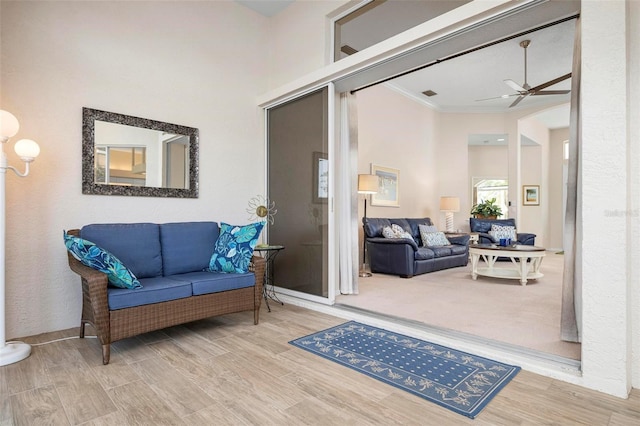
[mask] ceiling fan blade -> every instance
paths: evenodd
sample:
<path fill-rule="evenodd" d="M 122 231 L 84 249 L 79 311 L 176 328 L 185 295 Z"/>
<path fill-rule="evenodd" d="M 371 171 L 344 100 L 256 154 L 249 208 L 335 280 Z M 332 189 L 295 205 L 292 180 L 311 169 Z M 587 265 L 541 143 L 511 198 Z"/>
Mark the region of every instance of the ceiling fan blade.
<path fill-rule="evenodd" d="M 504 99 L 515 96 L 520 96 L 519 92 L 515 94 L 505 95 L 495 97 L 480 99 L 475 100 L 476 102 L 492 100 L 499 99 Z"/>
<path fill-rule="evenodd" d="M 527 90 L 514 81 L 510 79 L 506 79 L 504 80 L 505 84 L 506 84 L 513 89 L 519 92 L 527 92 Z"/>
<path fill-rule="evenodd" d="M 554 85 L 571 77 L 572 73 L 569 73 L 562 76 L 544 83 L 532 88 L 531 90 L 532 92 L 536 92 L 546 88 Z"/>
<path fill-rule="evenodd" d="M 532 94 L 533 95 L 557 95 L 566 94 L 570 93 L 570 90 L 551 90 L 547 91 L 539 91 Z"/>
<path fill-rule="evenodd" d="M 515 106 L 519 104 L 525 97 L 525 95 L 522 95 L 516 99 L 509 107 L 510 108 Z"/>

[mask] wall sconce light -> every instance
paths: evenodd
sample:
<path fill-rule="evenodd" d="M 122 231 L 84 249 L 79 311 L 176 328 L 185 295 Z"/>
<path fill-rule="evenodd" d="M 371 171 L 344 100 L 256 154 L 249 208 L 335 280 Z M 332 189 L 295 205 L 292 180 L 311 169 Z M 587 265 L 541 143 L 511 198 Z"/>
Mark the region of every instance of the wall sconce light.
<path fill-rule="evenodd" d="M 15 152 L 25 164 L 25 170 L 23 174 L 15 168 L 9 165 L 4 150 L 4 145 L 12 137 L 16 135 L 19 129 L 19 123 L 14 115 L 4 110 L 0 110 L 0 323 L 0 366 L 11 364 L 27 358 L 31 352 L 30 345 L 20 342 L 6 342 L 5 335 L 6 328 L 5 313 L 5 234 L 6 227 L 5 218 L 5 192 L 6 170 L 12 170 L 18 177 L 26 177 L 29 172 L 29 165 L 40 154 L 40 149 L 37 143 L 29 139 L 19 140 L 14 147 Z"/>
<path fill-rule="evenodd" d="M 460 201 L 458 197 L 445 196 L 440 198 L 440 210 L 445 212 L 446 218 L 446 232 L 450 233 L 454 233 L 453 216 L 453 212 L 460 212 Z"/>
<path fill-rule="evenodd" d="M 364 220 L 366 220 L 367 195 L 374 194 L 378 192 L 379 180 L 377 175 L 361 174 L 358 177 L 358 194 L 364 194 Z M 363 252 L 362 269 L 359 274 L 359 277 L 370 277 L 372 274 L 366 271 L 366 234 L 363 234 Z"/>

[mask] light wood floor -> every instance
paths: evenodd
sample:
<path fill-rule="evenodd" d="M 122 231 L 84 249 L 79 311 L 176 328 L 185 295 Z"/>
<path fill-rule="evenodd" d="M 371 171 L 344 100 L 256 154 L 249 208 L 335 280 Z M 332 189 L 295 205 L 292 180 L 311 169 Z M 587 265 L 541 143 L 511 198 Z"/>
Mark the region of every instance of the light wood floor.
<path fill-rule="evenodd" d="M 470 420 L 427 401 L 290 345 L 288 341 L 344 322 L 344 320 L 294 306 L 272 304 L 272 312 L 261 311 L 261 325 L 253 326 L 252 313 L 243 313 L 191 323 L 136 337 L 113 344 L 110 365 L 102 366 L 99 343 L 94 339 L 73 339 L 33 347 L 32 355 L 24 361 L 0 368 L 0 425 L 75 424 L 98 425 L 340 425 L 455 425 L 459 424 L 494 425 L 582 424 L 589 425 L 640 425 L 640 390 L 634 390 L 627 401 L 523 371 L 498 394 L 475 420 Z M 76 335 L 77 329 L 23 339 L 31 344 Z"/>

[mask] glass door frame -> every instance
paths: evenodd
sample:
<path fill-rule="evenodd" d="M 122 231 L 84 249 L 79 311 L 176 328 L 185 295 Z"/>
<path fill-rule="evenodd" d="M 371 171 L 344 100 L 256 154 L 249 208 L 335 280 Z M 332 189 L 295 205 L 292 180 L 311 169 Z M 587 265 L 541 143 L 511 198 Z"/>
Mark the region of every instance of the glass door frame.
<path fill-rule="evenodd" d="M 336 136 L 335 132 L 336 120 L 336 94 L 333 82 L 328 82 L 293 94 L 285 98 L 263 106 L 265 160 L 264 192 L 268 197 L 269 179 L 269 137 L 268 118 L 269 110 L 276 107 L 303 97 L 319 90 L 326 88 L 328 97 L 326 114 L 327 120 L 327 153 L 329 177 L 328 182 L 328 204 L 327 213 L 328 217 L 327 246 L 327 297 L 318 296 L 276 286 L 276 290 L 280 295 L 289 296 L 318 303 L 330 305 L 334 305 L 338 283 L 338 257 L 336 234 L 335 205 L 335 158 Z"/>

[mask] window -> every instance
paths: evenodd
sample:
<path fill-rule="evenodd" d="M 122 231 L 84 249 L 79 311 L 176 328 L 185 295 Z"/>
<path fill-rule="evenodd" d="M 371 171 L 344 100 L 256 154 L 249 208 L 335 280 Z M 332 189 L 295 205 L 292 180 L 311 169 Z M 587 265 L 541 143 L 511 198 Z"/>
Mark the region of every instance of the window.
<path fill-rule="evenodd" d="M 497 179 L 473 178 L 472 205 L 491 199 L 496 199 L 496 204 L 500 206 L 503 214 L 497 218 L 499 219 L 508 217 L 508 179 Z"/>

